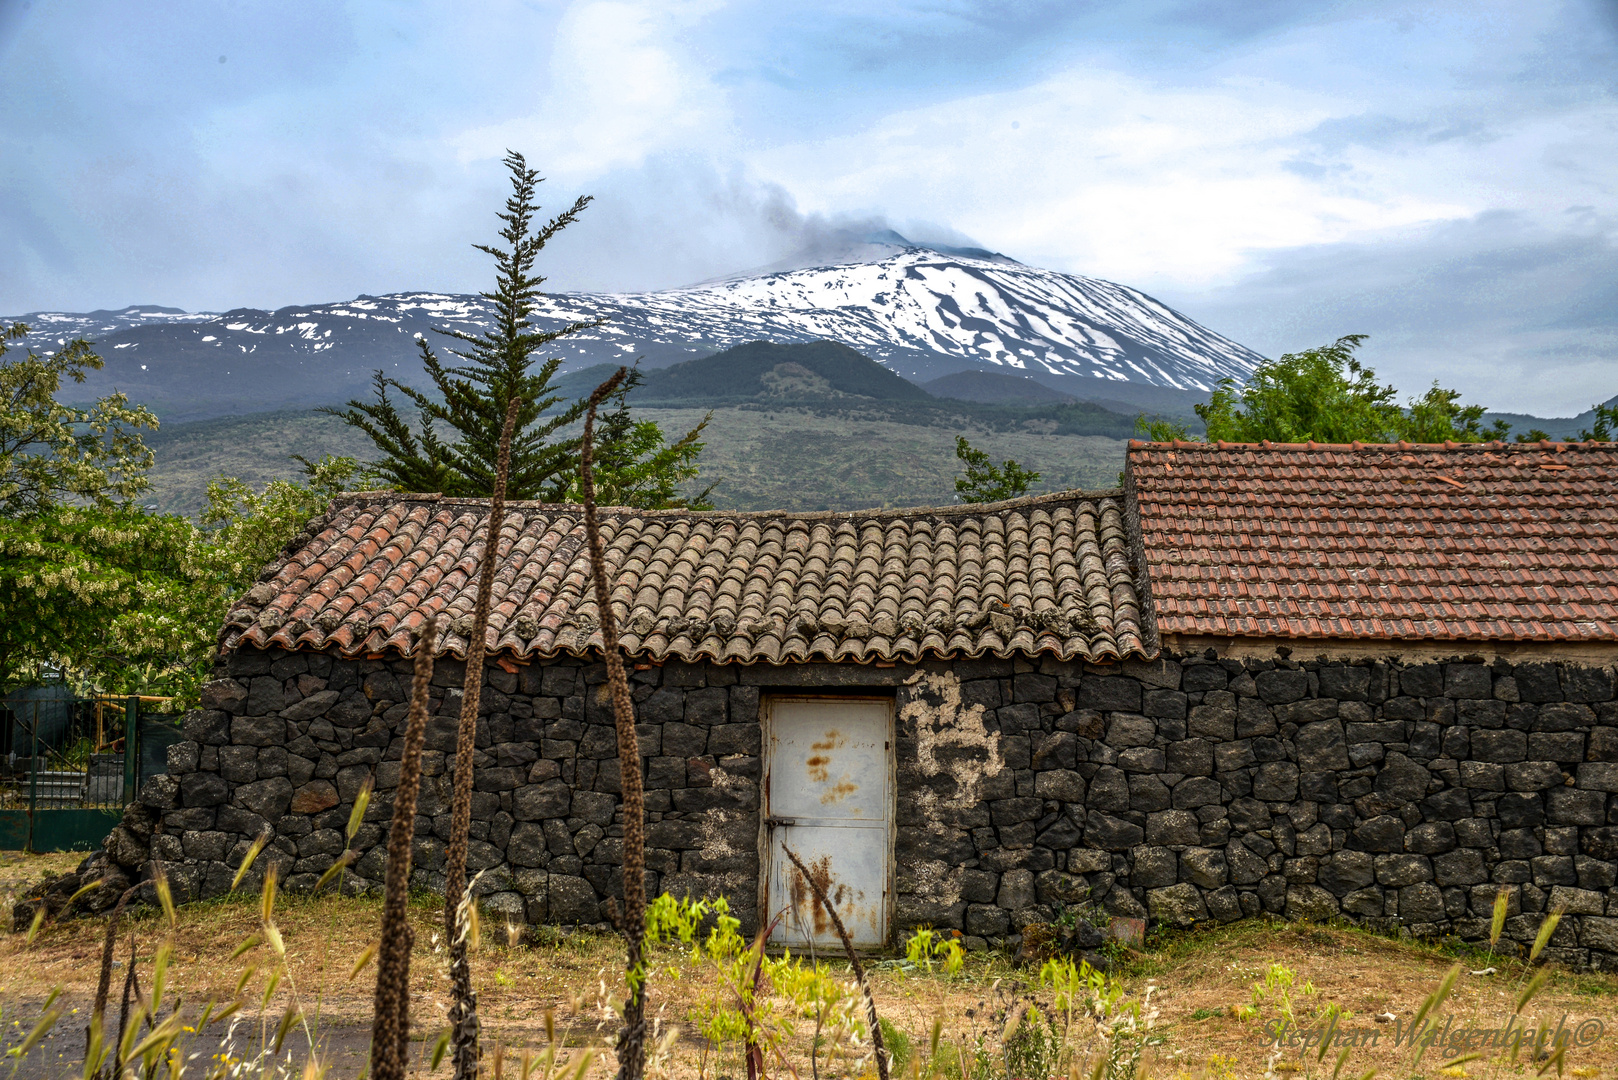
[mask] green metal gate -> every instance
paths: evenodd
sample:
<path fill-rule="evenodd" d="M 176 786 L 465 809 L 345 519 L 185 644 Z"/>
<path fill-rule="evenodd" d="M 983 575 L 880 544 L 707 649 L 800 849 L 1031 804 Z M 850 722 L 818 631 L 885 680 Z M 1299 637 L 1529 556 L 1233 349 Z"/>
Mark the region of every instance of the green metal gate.
<path fill-rule="evenodd" d="M 0 745 L 10 749 L 0 764 L 0 848 L 38 853 L 95 849 L 121 819 L 126 805 L 136 797 L 143 777 L 141 748 L 143 727 L 140 697 L 65 698 L 46 695 L 17 695 L 0 701 Z"/>

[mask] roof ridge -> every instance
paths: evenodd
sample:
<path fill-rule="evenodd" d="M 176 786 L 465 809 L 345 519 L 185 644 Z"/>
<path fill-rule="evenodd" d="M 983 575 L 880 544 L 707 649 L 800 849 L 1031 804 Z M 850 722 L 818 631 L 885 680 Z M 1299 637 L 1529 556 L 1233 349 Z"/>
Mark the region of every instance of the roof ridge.
<path fill-rule="evenodd" d="M 704 520 L 727 520 L 731 519 L 824 521 L 857 517 L 908 518 L 939 516 L 977 515 L 1060 504 L 1124 498 L 1122 488 L 1092 490 L 1073 489 L 989 503 L 961 503 L 942 506 L 867 508 L 848 510 L 798 511 L 778 510 L 739 510 L 643 509 L 619 506 L 598 506 L 598 513 L 613 516 L 642 516 L 656 518 L 692 518 Z M 332 498 L 331 507 L 384 503 L 418 503 L 487 508 L 490 502 L 488 498 L 449 496 L 439 493 L 409 493 L 384 490 L 341 492 Z M 506 500 L 507 511 L 540 509 L 584 513 L 582 504 L 548 502 L 540 500 Z"/>
<path fill-rule="evenodd" d="M 1126 447 L 1129 451 L 1156 449 L 1311 451 L 1385 451 L 1394 450 L 1430 452 L 1467 450 L 1510 451 L 1529 452 L 1555 448 L 1557 452 L 1573 449 L 1589 451 L 1618 450 L 1618 443 L 1566 440 L 1544 440 L 1533 442 L 1506 442 L 1502 441 L 1470 442 L 1416 443 L 1404 441 L 1387 443 L 1364 442 L 1340 443 L 1307 442 L 1303 443 L 1249 442 L 1178 440 L 1159 442 L 1130 439 Z"/>

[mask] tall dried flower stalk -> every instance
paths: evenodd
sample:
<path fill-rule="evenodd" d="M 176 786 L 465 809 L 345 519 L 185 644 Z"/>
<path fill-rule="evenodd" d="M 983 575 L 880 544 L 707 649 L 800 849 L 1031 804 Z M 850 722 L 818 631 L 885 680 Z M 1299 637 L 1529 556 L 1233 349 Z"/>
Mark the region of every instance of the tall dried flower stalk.
<path fill-rule="evenodd" d="M 793 850 L 783 844 L 783 851 L 809 886 L 817 902 L 827 914 L 843 945 L 852 970 L 865 999 L 869 1025 L 879 1080 L 889 1080 L 889 1056 L 885 1047 L 874 999 L 862 965 L 848 933 L 834 905 L 826 894 L 824 887 Z"/>
<path fill-rule="evenodd" d="M 522 399 L 514 397 L 509 404 L 500 438 L 498 459 L 472 625 L 468 640 L 462 706 L 458 729 L 450 836 L 446 856 L 445 929 L 450 951 L 451 1002 L 449 1012 L 454 1080 L 475 1080 L 477 1073 L 479 1029 L 475 994 L 472 988 L 465 936 L 457 932 L 457 911 L 466 888 L 466 860 L 469 837 L 475 737 L 486 656 L 486 635 L 494 580 L 498 562 L 498 543 L 503 522 L 512 435 Z"/>
<path fill-rule="evenodd" d="M 378 961 L 370 1074 L 377 1080 L 405 1080 L 410 1025 L 409 1010 L 409 974 L 414 935 L 408 919 L 407 894 L 412 861 L 415 820 L 421 776 L 421 762 L 433 670 L 438 621 L 436 613 L 428 615 L 416 645 L 411 699 L 388 843 L 385 896 Z"/>
<path fill-rule="evenodd" d="M 643 951 L 646 907 L 644 879 L 644 801 L 641 765 L 633 708 L 619 644 L 594 497 L 592 461 L 593 428 L 597 408 L 628 374 L 624 367 L 594 391 L 589 399 L 582 439 L 581 480 L 588 545 L 609 689 L 613 701 L 623 807 L 623 835 L 622 858 L 624 904 L 619 928 L 627 943 L 626 963 L 628 991 L 617 1049 L 620 1080 L 640 1080 L 644 1070 L 646 1036 Z"/>
<path fill-rule="evenodd" d="M 121 894 L 110 915 L 104 938 L 98 984 L 86 1033 L 86 1054 L 90 1053 L 95 1041 L 94 1032 L 98 1029 L 105 1032 L 105 1011 L 109 994 L 114 951 L 118 929 L 126 907 L 140 887 L 138 883 L 129 887 Z"/>

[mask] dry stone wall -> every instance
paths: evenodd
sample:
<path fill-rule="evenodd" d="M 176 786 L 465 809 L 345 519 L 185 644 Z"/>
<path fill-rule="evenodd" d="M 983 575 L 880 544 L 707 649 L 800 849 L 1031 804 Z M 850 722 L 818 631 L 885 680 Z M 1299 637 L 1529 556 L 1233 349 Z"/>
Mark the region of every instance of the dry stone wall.
<path fill-rule="evenodd" d="M 773 689 L 892 692 L 897 722 L 896 934 L 918 923 L 960 929 L 974 947 L 1015 939 L 1023 927 L 1076 903 L 1174 925 L 1268 914 L 1315 919 L 1341 917 L 1417 933 L 1482 938 L 1497 891 L 1509 896 L 1508 939 L 1530 941 L 1546 911 L 1566 909 L 1549 955 L 1573 965 L 1618 969 L 1618 709 L 1611 670 L 1551 664 L 1240 661 L 1200 656 L 1098 667 L 1047 661 L 966 660 L 891 667 L 662 665 L 632 672 L 646 776 L 650 890 L 726 895 L 748 924 L 755 923 L 759 872 L 760 701 Z M 408 661 L 345 661 L 318 654 L 235 653 L 170 752 L 168 776 L 152 781 L 100 857 L 133 869 L 152 853 L 163 858 L 182 896 L 222 893 L 254 835 L 274 832 L 261 864 L 276 863 L 289 888 L 309 887 L 345 848 L 344 826 L 359 788 L 373 774 L 378 792 L 356 839 L 350 889 L 381 883 L 408 687 Z M 618 768 L 603 666 L 567 659 L 488 673 L 479 727 L 470 857 L 486 907 L 514 921 L 600 925 L 604 899 L 619 892 Z M 414 883 L 441 889 L 461 667 L 439 663 L 417 829 Z"/>

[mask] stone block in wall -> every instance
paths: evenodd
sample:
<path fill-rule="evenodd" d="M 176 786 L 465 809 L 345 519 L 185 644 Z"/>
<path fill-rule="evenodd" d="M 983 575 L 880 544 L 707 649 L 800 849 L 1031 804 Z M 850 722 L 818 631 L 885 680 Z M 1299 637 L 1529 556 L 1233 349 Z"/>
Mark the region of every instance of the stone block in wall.
<path fill-rule="evenodd" d="M 1266 762 L 1258 768 L 1253 780 L 1252 797 L 1267 802 L 1280 802 L 1293 800 L 1298 797 L 1299 767 L 1288 761 Z"/>
<path fill-rule="evenodd" d="M 289 801 L 289 810 L 297 814 L 315 814 L 338 806 L 341 801 L 335 785 L 327 780 L 314 780 L 294 790 Z"/>
<path fill-rule="evenodd" d="M 1531 725 L 1534 731 L 1547 733 L 1572 732 L 1582 728 L 1588 728 L 1596 722 L 1594 711 L 1587 705 L 1571 703 L 1556 703 L 1543 705 L 1539 707 Z"/>
<path fill-rule="evenodd" d="M 1432 777 L 1427 769 L 1403 754 L 1395 752 L 1389 754 L 1376 775 L 1373 785 L 1373 792 L 1395 803 L 1414 802 L 1426 796 Z"/>
<path fill-rule="evenodd" d="M 1181 809 L 1164 811 L 1148 815 L 1144 838 L 1149 844 L 1177 846 L 1198 844 L 1201 837 L 1201 823 L 1194 813 Z"/>
<path fill-rule="evenodd" d="M 1158 924 L 1184 928 L 1209 918 L 1209 913 L 1201 893 L 1195 886 L 1188 883 L 1182 883 L 1164 888 L 1152 889 L 1147 892 L 1147 909 L 1150 919 Z"/>
<path fill-rule="evenodd" d="M 1254 678 L 1257 696 L 1268 705 L 1284 704 L 1297 701 L 1305 697 L 1309 689 L 1308 673 L 1302 670 L 1274 669 L 1258 673 Z"/>
<path fill-rule="evenodd" d="M 1438 887 L 1429 881 L 1403 887 L 1398 890 L 1397 914 L 1406 925 L 1441 923 L 1447 919 L 1447 912 L 1442 894 Z"/>
<path fill-rule="evenodd" d="M 1186 725 L 1186 732 L 1189 736 L 1223 741 L 1228 741 L 1237 737 L 1237 723 L 1239 712 L 1236 696 L 1227 691 L 1216 690 L 1205 693 L 1201 702 L 1190 709 Z"/>
<path fill-rule="evenodd" d="M 1460 762 L 1459 771 L 1462 785 L 1472 790 L 1502 792 L 1506 790 L 1504 764 L 1492 763 L 1467 760 Z"/>
<path fill-rule="evenodd" d="M 1548 662 L 1531 662 L 1516 665 L 1512 676 L 1516 685 L 1518 700 L 1533 703 L 1546 703 L 1563 701 L 1563 695 L 1556 665 Z"/>
<path fill-rule="evenodd" d="M 1225 852 L 1219 849 L 1204 847 L 1192 847 L 1182 852 L 1179 858 L 1180 876 L 1185 880 L 1204 889 L 1219 889 L 1229 882 L 1229 867 Z"/>
<path fill-rule="evenodd" d="M 1600 668 L 1580 665 L 1564 667 L 1560 673 L 1565 699 L 1570 702 L 1581 703 L 1597 703 L 1611 701 L 1614 697 L 1614 671 L 1610 668 Z"/>
<path fill-rule="evenodd" d="M 1086 676 L 1081 682 L 1076 697 L 1076 707 L 1080 709 L 1094 709 L 1106 712 L 1140 713 L 1142 701 L 1142 688 L 1138 682 L 1127 678 Z"/>
<path fill-rule="evenodd" d="M 1160 689 L 1144 691 L 1141 709 L 1142 714 L 1153 718 L 1183 721 L 1187 719 L 1189 706 L 1187 696 L 1183 693 L 1175 690 Z"/>
<path fill-rule="evenodd" d="M 1215 770 L 1214 743 L 1204 739 L 1196 738 L 1171 743 L 1165 750 L 1165 771 L 1193 776 L 1212 776 Z M 1241 767 L 1240 754 L 1226 768 Z M 1231 744 L 1242 748 L 1243 743 Z"/>
<path fill-rule="evenodd" d="M 1178 856 L 1170 848 L 1157 845 L 1142 845 L 1131 850 L 1130 884 L 1139 888 L 1159 888 L 1179 883 Z"/>
<path fill-rule="evenodd" d="M 1051 769 L 1035 773 L 1035 793 L 1037 797 L 1067 803 L 1083 803 L 1085 799 L 1086 787 L 1083 777 L 1077 772 L 1066 769 Z"/>
<path fill-rule="evenodd" d="M 1175 809 L 1193 810 L 1199 807 L 1221 803 L 1224 799 L 1223 788 L 1217 780 L 1207 777 L 1191 777 L 1182 780 L 1172 788 L 1172 799 Z"/>
<path fill-rule="evenodd" d="M 1034 746 L 1030 764 L 1036 770 L 1072 770 L 1078 762 L 1078 736 L 1072 732 L 1058 731 L 1042 736 Z"/>
<path fill-rule="evenodd" d="M 1405 827 L 1402 819 L 1388 814 L 1382 814 L 1361 822 L 1350 834 L 1348 846 L 1354 850 L 1374 853 L 1383 852 L 1398 852 L 1403 850 Z"/>
<path fill-rule="evenodd" d="M 1365 701 L 1368 696 L 1371 672 L 1368 667 L 1343 664 L 1323 664 L 1317 673 L 1320 697 L 1345 701 Z"/>
<path fill-rule="evenodd" d="M 1272 735 L 1279 730 L 1272 709 L 1256 698 L 1252 697 L 1240 697 L 1238 701 L 1235 737 L 1245 739 L 1257 736 Z"/>
<path fill-rule="evenodd" d="M 1548 790 L 1563 785 L 1565 776 L 1560 766 L 1554 762 L 1540 761 L 1526 761 L 1507 765 L 1505 769 L 1505 779 L 1508 790 L 1516 792 L 1535 792 Z"/>
<path fill-rule="evenodd" d="M 1117 764 L 1119 768 L 1131 773 L 1142 774 L 1159 774 L 1166 771 L 1165 752 L 1155 747 L 1131 747 L 1119 753 Z"/>
<path fill-rule="evenodd" d="M 1317 772 L 1347 769 L 1351 767 L 1347 752 L 1347 740 L 1344 728 L 1340 720 L 1328 719 L 1302 725 L 1293 738 L 1298 768 L 1306 772 Z"/>
<path fill-rule="evenodd" d="M 1109 814 L 1091 810 L 1086 817 L 1085 832 L 1085 841 L 1087 845 L 1111 851 L 1126 851 L 1140 844 L 1145 838 L 1145 831 L 1141 826 Z"/>
<path fill-rule="evenodd" d="M 1579 921 L 1578 942 L 1583 947 L 1604 953 L 1618 955 L 1618 918 L 1607 917 L 1587 916 Z"/>
<path fill-rule="evenodd" d="M 1611 862 L 1594 859 L 1584 855 L 1576 855 L 1575 866 L 1579 884 L 1581 888 L 1604 890 L 1618 886 L 1618 864 Z"/>
<path fill-rule="evenodd" d="M 1422 855 L 1438 855 L 1456 848 L 1456 839 L 1454 826 L 1448 822 L 1439 821 L 1421 824 L 1407 831 L 1405 838 L 1405 846 L 1407 851 Z"/>
<path fill-rule="evenodd" d="M 917 894 L 901 894 L 896 898 L 895 911 L 895 924 L 902 929 L 926 925 L 941 929 L 959 929 L 963 928 L 964 916 L 970 908 L 965 902 L 947 900 L 939 897 Z M 1005 918 L 1005 925 L 1009 928 L 1009 914 L 997 907 L 985 904 Z"/>
<path fill-rule="evenodd" d="M 1487 664 L 1451 663 L 1444 666 L 1444 696 L 1454 699 L 1490 699 L 1493 695 L 1493 676 Z"/>
<path fill-rule="evenodd" d="M 195 772 L 180 778 L 180 792 L 182 805 L 186 807 L 211 807 L 226 803 L 231 798 L 231 788 L 227 781 L 215 772 Z"/>
<path fill-rule="evenodd" d="M 1157 775 L 1133 774 L 1128 776 L 1129 797 L 1128 810 L 1144 813 L 1151 813 L 1169 809 L 1172 804 L 1171 791 Z"/>
<path fill-rule="evenodd" d="M 1550 790 L 1547 796 L 1547 822 L 1553 825 L 1570 826 L 1597 826 L 1605 824 L 1608 798 L 1605 792 L 1563 787 Z"/>

